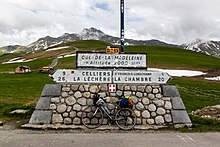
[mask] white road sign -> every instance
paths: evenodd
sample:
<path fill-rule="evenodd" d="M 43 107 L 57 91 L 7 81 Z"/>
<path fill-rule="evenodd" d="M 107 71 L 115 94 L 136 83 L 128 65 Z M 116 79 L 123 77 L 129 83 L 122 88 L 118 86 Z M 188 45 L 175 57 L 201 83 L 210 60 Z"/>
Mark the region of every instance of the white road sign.
<path fill-rule="evenodd" d="M 69 70 L 64 69 L 62 70 L 57 70 L 53 75 L 54 80 L 58 83 L 108 83 L 115 83 L 115 84 L 119 83 L 123 84 L 124 83 L 130 83 L 145 84 L 145 83 L 149 84 L 153 83 L 158 84 L 164 84 L 168 82 L 171 77 L 166 73 L 157 71 L 153 71 L 139 70 L 136 71 L 132 70 L 118 70 L 114 71 L 108 70 Z"/>
<path fill-rule="evenodd" d="M 157 71 L 150 71 L 140 70 L 134 71 L 130 70 L 128 71 L 114 71 L 113 74 L 113 79 L 114 83 L 135 83 L 139 84 L 143 83 L 154 84 L 152 83 L 159 84 L 164 84 L 168 82 L 171 77 L 166 73 Z"/>
<path fill-rule="evenodd" d="M 147 58 L 146 54 L 141 53 L 139 54 L 111 54 L 99 53 L 93 52 L 95 53 L 82 52 L 78 52 L 77 55 L 77 67 L 81 68 L 83 67 L 87 67 L 92 68 L 90 67 L 99 68 L 139 68 L 147 68 Z"/>
<path fill-rule="evenodd" d="M 102 70 L 71 70 L 64 69 L 60 70 L 57 70 L 53 75 L 54 81 L 56 81 L 58 83 L 112 83 L 112 71 Z"/>

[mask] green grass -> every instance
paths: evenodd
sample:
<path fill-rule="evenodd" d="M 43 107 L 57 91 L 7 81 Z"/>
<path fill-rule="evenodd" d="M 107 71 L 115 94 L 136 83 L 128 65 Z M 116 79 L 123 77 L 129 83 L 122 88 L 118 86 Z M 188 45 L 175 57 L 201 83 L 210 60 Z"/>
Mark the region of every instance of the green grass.
<path fill-rule="evenodd" d="M 42 68 L 43 66 L 47 66 L 51 64 L 53 59 L 38 59 L 33 61 L 27 62 L 18 63 L 6 64 L 0 64 L 0 72 L 9 72 L 14 71 L 17 66 L 21 66 L 21 65 L 25 66 L 29 66 L 31 69 L 32 70 L 38 70 Z"/>
<path fill-rule="evenodd" d="M 75 69 L 76 67 L 76 57 L 65 57 L 67 58 L 63 58 L 59 59 L 59 62 L 56 68 L 59 69 Z"/>
<path fill-rule="evenodd" d="M 200 109 L 204 107 L 209 106 L 220 104 L 220 82 L 216 82 L 198 79 L 190 78 L 185 78 L 181 77 L 183 78 L 175 78 L 168 83 L 171 85 L 173 85 L 177 86 L 186 108 L 188 112 L 194 111 L 198 109 Z"/>
<path fill-rule="evenodd" d="M 111 44 L 104 42 L 96 40 L 81 40 L 79 41 L 78 41 L 66 43 L 66 45 L 70 46 L 74 46 L 80 49 L 81 50 L 89 50 L 87 51 L 100 49 L 102 50 L 105 50 L 107 46 L 110 46 Z"/>
<path fill-rule="evenodd" d="M 169 68 L 189 69 L 198 70 L 207 70 L 216 69 L 220 68 L 220 59 L 209 56 L 203 54 L 190 51 L 178 48 L 172 47 L 168 47 L 150 46 L 129 46 L 131 47 L 126 47 L 126 52 L 142 52 L 147 53 L 149 67 Z"/>
<path fill-rule="evenodd" d="M 36 105 L 37 102 L 40 97 L 41 92 L 45 84 L 53 83 L 53 81 L 49 78 L 47 74 L 43 74 L 36 72 L 32 72 L 34 73 L 26 74 L 0 74 L 0 119 L 3 120 L 7 120 L 5 121 L 21 118 L 23 118 L 23 116 L 16 117 L 13 115 L 8 115 L 12 110 L 20 108 L 27 108 L 31 110 L 32 107 Z"/>

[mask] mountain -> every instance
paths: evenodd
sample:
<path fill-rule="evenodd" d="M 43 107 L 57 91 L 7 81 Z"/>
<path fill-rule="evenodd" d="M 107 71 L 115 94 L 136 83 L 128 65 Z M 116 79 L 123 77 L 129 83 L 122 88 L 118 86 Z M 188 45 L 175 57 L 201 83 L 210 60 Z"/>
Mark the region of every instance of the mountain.
<path fill-rule="evenodd" d="M 29 52 L 35 51 L 38 50 L 50 48 L 54 46 L 58 45 L 62 43 L 70 42 L 80 40 L 98 40 L 110 43 L 114 45 L 119 45 L 120 43 L 120 38 L 108 35 L 97 29 L 92 27 L 93 28 L 86 29 L 86 28 L 82 30 L 83 31 L 78 34 L 72 34 L 66 33 L 61 36 L 56 38 L 48 36 L 38 39 L 37 41 L 30 44 L 26 47 L 26 51 Z M 177 45 L 169 44 L 162 42 L 158 40 L 147 40 L 145 41 L 141 40 L 125 39 L 125 45 L 147 45 L 166 46 L 173 46 L 178 47 Z"/>
<path fill-rule="evenodd" d="M 8 45 L 10 46 L 5 46 L 0 48 L 0 53 L 12 53 L 22 51 L 26 49 L 26 47 L 25 46 L 17 45 Z"/>
<path fill-rule="evenodd" d="M 220 41 L 204 41 L 200 39 L 197 39 L 195 40 L 191 43 L 182 45 L 184 46 L 184 49 L 191 50 L 196 52 L 200 52 L 205 54 L 219 58 L 220 58 Z"/>
<path fill-rule="evenodd" d="M 120 39 L 121 38 L 108 35 L 103 32 L 102 31 L 92 27 L 92 28 L 87 29 L 87 28 L 83 29 L 79 34 L 72 34 L 66 33 L 61 36 L 56 38 L 48 36 L 41 38 L 25 47 L 23 46 L 15 45 L 17 46 L 9 46 L 0 48 L 0 53 L 9 53 L 21 51 L 32 52 L 38 50 L 42 50 L 50 48 L 54 48 L 53 47 L 63 43 L 76 41 L 79 40 L 99 40 L 101 41 L 110 43 L 114 45 L 120 45 Z M 203 41 L 199 39 L 194 40 L 192 43 L 180 45 L 170 44 L 157 40 L 141 40 L 125 39 L 125 45 L 138 45 L 143 46 L 141 45 L 162 46 L 169 46 L 181 48 L 194 51 L 199 52 L 219 58 L 220 58 L 220 41 Z"/>

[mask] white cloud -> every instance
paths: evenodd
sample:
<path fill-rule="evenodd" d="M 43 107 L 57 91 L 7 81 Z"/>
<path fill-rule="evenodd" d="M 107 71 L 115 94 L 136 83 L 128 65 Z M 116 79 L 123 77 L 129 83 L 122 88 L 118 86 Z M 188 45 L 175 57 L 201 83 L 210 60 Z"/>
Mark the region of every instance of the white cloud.
<path fill-rule="evenodd" d="M 22 44 L 26 45 L 42 37 L 49 35 L 54 37 L 62 35 L 64 33 L 79 33 L 84 27 L 95 27 L 111 35 L 119 36 L 119 0 L 56 0 L 0 0 L 0 8 L 1 12 L 0 19 L 0 46 L 12 44 Z M 220 40 L 220 9 L 218 8 L 220 1 L 218 0 L 153 0 L 140 0 L 136 1 L 132 0 L 126 0 L 125 5 L 126 9 L 125 14 L 126 18 L 125 29 L 125 38 L 142 39 L 157 39 L 168 42 L 181 44 L 189 42 L 196 38 Z"/>

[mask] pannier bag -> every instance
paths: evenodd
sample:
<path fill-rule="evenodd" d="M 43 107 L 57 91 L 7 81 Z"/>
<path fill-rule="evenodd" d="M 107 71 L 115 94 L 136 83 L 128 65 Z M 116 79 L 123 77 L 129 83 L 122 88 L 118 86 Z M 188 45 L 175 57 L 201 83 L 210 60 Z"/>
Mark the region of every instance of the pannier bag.
<path fill-rule="evenodd" d="M 121 98 L 120 105 L 122 108 L 129 108 L 133 107 L 134 103 L 131 98 L 130 96 L 125 96 L 122 100 Z"/>

